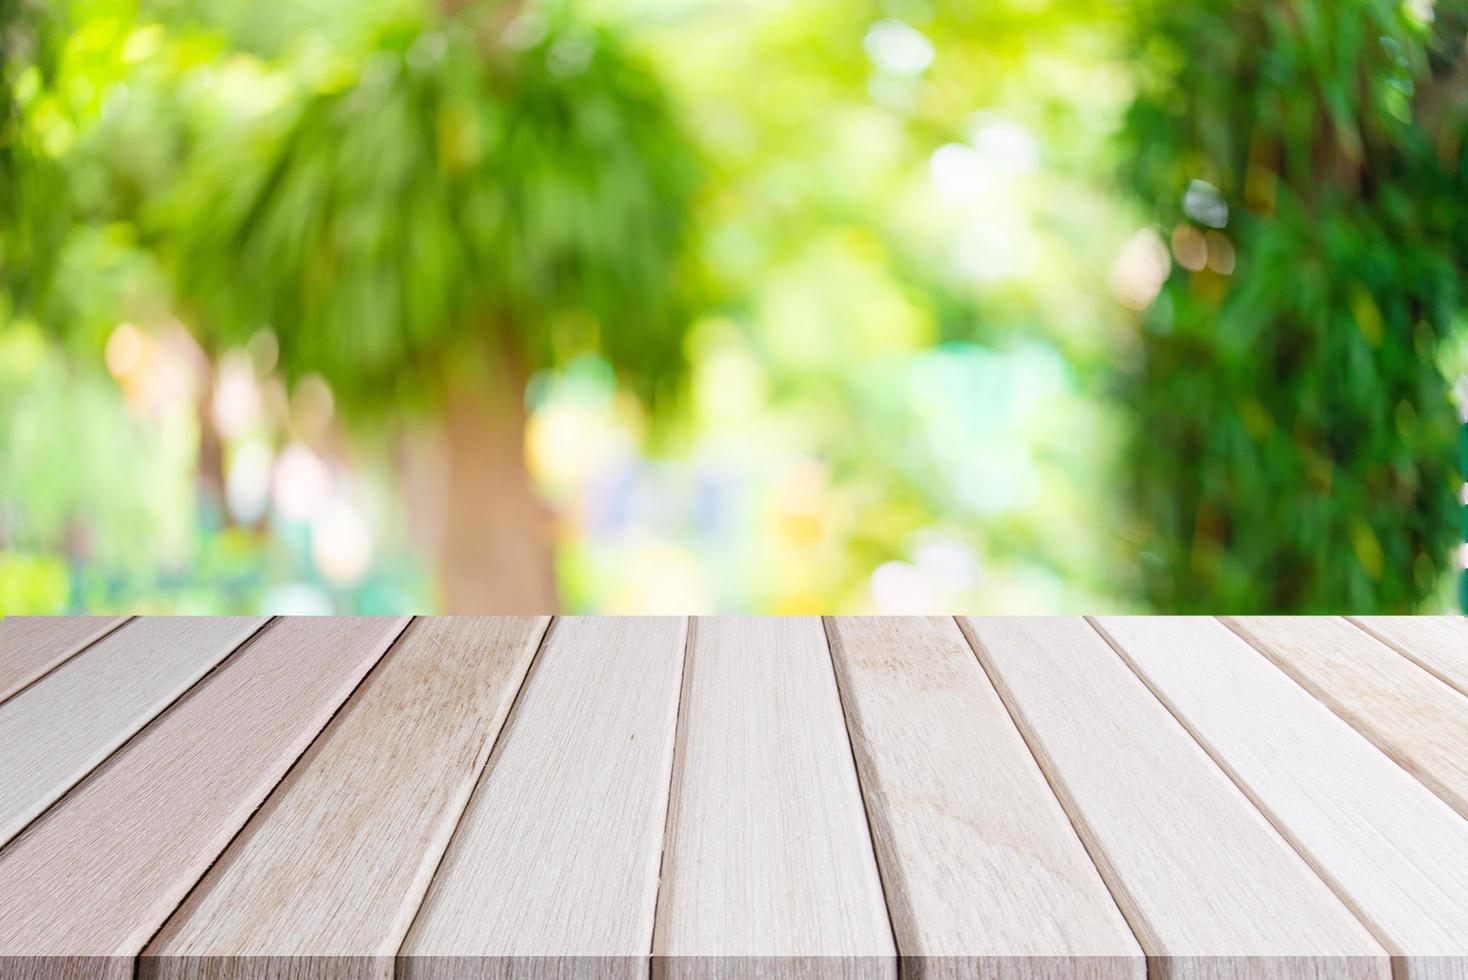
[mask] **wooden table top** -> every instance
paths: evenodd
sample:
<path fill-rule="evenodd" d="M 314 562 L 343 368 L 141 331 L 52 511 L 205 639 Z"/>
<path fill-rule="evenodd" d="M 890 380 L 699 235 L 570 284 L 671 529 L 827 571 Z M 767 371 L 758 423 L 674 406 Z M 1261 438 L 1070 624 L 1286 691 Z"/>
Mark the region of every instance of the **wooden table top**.
<path fill-rule="evenodd" d="M 1446 980 L 1468 979 L 1468 620 L 1445 618 L 426 618 L 9 619 L 0 624 L 0 978 L 641 977 L 940 978 L 1135 980 L 1155 978 Z"/>

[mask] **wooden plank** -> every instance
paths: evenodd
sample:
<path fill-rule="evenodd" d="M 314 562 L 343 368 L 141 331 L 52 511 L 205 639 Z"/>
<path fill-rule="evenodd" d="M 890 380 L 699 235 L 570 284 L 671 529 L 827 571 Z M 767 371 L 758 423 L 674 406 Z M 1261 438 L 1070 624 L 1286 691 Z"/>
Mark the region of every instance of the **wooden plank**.
<path fill-rule="evenodd" d="M 408 978 L 498 976 L 554 977 L 583 969 L 601 977 L 646 976 L 650 952 L 687 624 L 683 618 L 564 618 L 556 620 L 403 947 L 397 972 Z"/>
<path fill-rule="evenodd" d="M 924 977 L 990 977 L 999 980 L 1089 979 L 1142 980 L 1147 970 L 1142 951 L 1022 737 L 952 618 L 843 617 L 829 621 L 833 654 L 904 968 L 919 967 Z"/>
<path fill-rule="evenodd" d="M 819 618 L 711 618 L 695 618 L 690 627 L 654 945 L 654 975 L 684 978 L 708 977 L 875 978 L 896 976 L 895 948 L 823 626 Z"/>
<path fill-rule="evenodd" d="M 1368 617 L 1347 617 L 1353 622 L 1463 694 L 1468 695 L 1468 620 L 1460 616 L 1372 616 Z"/>
<path fill-rule="evenodd" d="M 1163 977 L 1284 978 L 1327 976 L 1386 980 L 1391 965 L 1379 945 L 1315 873 L 1088 623 L 1078 618 L 985 618 L 960 621 L 1141 943 Z"/>
<path fill-rule="evenodd" d="M 107 637 L 0 706 L 0 845 L 4 844 L 259 629 L 267 619 L 255 617 L 152 617 L 138 619 Z"/>
<path fill-rule="evenodd" d="M 0 975 L 23 969 L 32 977 L 132 977 L 134 957 L 174 910 L 405 626 L 407 620 L 303 618 L 272 623 L 0 852 Z"/>
<path fill-rule="evenodd" d="M 1101 625 L 1148 683 L 1384 942 L 1401 960 L 1400 979 L 1468 977 L 1468 823 L 1334 714 L 1217 621 L 1212 620 L 1149 618 L 1101 621 Z"/>
<path fill-rule="evenodd" d="M 127 617 L 90 617 L 8 616 L 0 620 L 0 704 L 86 647 L 126 622 Z"/>
<path fill-rule="evenodd" d="M 283 976 L 333 978 L 359 975 L 392 976 L 393 960 L 453 832 L 548 623 L 549 617 L 447 617 L 416 621 L 145 952 L 140 976 L 161 978 Z"/>
<path fill-rule="evenodd" d="M 1223 620 L 1266 657 L 1459 811 L 1468 817 L 1468 698 L 1352 624 L 1335 617 L 1236 617 Z"/>

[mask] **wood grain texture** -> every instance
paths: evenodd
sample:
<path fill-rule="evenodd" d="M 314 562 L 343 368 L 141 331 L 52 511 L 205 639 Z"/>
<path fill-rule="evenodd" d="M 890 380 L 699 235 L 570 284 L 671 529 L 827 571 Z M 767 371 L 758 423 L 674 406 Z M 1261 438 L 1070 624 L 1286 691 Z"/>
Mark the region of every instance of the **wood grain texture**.
<path fill-rule="evenodd" d="M 1369 933 L 1086 620 L 1072 618 L 982 618 L 960 622 L 1055 789 L 1158 974 L 1168 977 L 1327 977 L 1387 979 L 1391 963 Z"/>
<path fill-rule="evenodd" d="M 4 844 L 266 623 L 265 618 L 209 618 L 165 617 L 137 619 L 78 655 L 0 706 L 0 844 Z"/>
<path fill-rule="evenodd" d="M 134 957 L 170 915 L 405 626 L 406 620 L 305 618 L 273 622 L 0 852 L 0 971 L 21 961 L 32 976 L 67 976 L 77 962 L 92 975 L 107 976 L 106 964 L 124 964 L 130 978 Z"/>
<path fill-rule="evenodd" d="M 1280 828 L 1396 954 L 1404 956 L 1408 978 L 1468 977 L 1468 823 L 1223 625 L 1210 619 L 1150 617 L 1099 621 L 1131 663 Z"/>
<path fill-rule="evenodd" d="M 646 976 L 651 944 L 687 624 L 683 618 L 563 618 L 556 620 L 403 947 L 397 970 L 402 977 L 554 977 L 578 970 L 606 977 Z"/>
<path fill-rule="evenodd" d="M 1231 617 L 1223 620 L 1270 660 L 1458 810 L 1468 817 L 1468 695 L 1462 694 L 1351 623 L 1336 617 Z"/>
<path fill-rule="evenodd" d="M 925 976 L 1019 978 L 1143 978 L 1147 969 L 1141 950 L 1035 760 L 953 618 L 853 617 L 829 620 L 832 647 L 899 948 L 906 966 L 921 965 Z"/>
<path fill-rule="evenodd" d="M 0 620 L 0 703 L 125 622 L 127 617 L 89 617 L 8 616 Z"/>
<path fill-rule="evenodd" d="M 896 977 L 895 947 L 822 622 L 818 618 L 695 618 L 690 628 L 654 946 L 655 977 Z"/>
<path fill-rule="evenodd" d="M 1463 694 L 1468 695 L 1468 620 L 1460 616 L 1373 616 L 1369 617 L 1348 617 L 1358 627 L 1370 633 Z"/>
<path fill-rule="evenodd" d="M 548 617 L 446 617 L 415 621 L 147 950 L 140 970 L 143 977 L 305 977 L 391 976 L 395 956 L 479 775 L 549 621 Z"/>

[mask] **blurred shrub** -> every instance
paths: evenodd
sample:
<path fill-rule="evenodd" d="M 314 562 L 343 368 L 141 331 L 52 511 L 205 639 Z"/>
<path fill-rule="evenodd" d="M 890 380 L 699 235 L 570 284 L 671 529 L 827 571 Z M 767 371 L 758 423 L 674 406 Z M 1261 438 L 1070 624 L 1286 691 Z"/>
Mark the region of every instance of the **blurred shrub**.
<path fill-rule="evenodd" d="M 1457 526 L 1453 449 L 1455 419 L 1434 353 L 1461 315 L 1464 248 L 1468 241 L 1468 177 L 1462 145 L 1468 78 L 1464 4 L 1374 0 L 1202 1 L 1194 3 L 1148 2 L 1141 9 L 1136 56 L 1141 86 L 1127 125 L 1131 183 L 1149 205 L 1171 246 L 1173 270 L 1143 318 L 1140 365 L 1124 384 L 1135 431 L 1127 461 L 1145 560 L 1146 598 L 1159 609 L 1223 611 L 1411 610 L 1442 584 Z"/>

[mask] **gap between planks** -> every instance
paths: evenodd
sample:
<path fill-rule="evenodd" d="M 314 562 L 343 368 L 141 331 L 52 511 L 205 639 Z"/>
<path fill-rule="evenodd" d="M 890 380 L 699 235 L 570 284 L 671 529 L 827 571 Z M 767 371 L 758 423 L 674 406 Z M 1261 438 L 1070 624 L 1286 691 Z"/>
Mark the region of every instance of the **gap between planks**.
<path fill-rule="evenodd" d="M 1154 969 L 1169 977 L 1302 977 L 1330 964 L 1342 976 L 1385 978 L 1390 964 L 1385 952 L 1356 917 L 1214 760 L 1197 739 L 1140 679 L 1092 624 L 1077 617 L 961 619 L 966 634 L 1081 832 Z M 1207 835 L 1213 847 L 1199 851 L 1199 834 Z M 1171 800 L 1191 801 L 1191 808 L 1179 811 Z"/>
<path fill-rule="evenodd" d="M 55 808 L 0 853 L 0 954 L 26 957 L 21 964 L 31 975 L 67 973 L 79 954 L 110 977 L 136 971 L 135 954 L 197 884 L 206 869 L 265 799 L 406 625 L 407 619 L 302 620 L 261 630 L 150 725 L 78 784 Z M 282 668 L 299 662 L 303 642 L 321 669 L 303 674 Z M 77 841 L 95 839 L 98 845 L 90 856 L 78 853 Z M 140 797 L 163 809 L 153 814 L 134 805 Z M 27 881 L 36 892 L 28 902 L 15 889 Z M 216 808 L 190 814 L 201 803 Z"/>
<path fill-rule="evenodd" d="M 411 976 L 457 976 L 460 966 L 473 972 L 514 967 L 549 977 L 568 964 L 567 957 L 591 956 L 605 971 L 638 975 L 647 973 L 666 826 L 677 708 L 689 624 L 685 617 L 605 618 L 572 617 L 560 621 L 477 790 L 400 953 L 397 967 Z"/>
<path fill-rule="evenodd" d="M 836 662 L 835 646 L 839 641 L 835 633 L 834 616 L 822 616 L 822 630 L 825 637 L 827 654 L 836 683 L 837 694 L 852 767 L 855 773 L 868 834 L 874 854 L 878 847 L 867 786 L 857 756 L 851 724 L 852 715 L 844 685 L 841 681 L 840 670 Z M 904 951 L 897 935 L 893 905 L 893 892 L 887 880 L 888 872 L 884 869 L 882 860 L 876 862 L 879 885 L 884 905 L 886 909 L 891 943 L 898 961 L 899 976 L 901 975 Z"/>
<path fill-rule="evenodd" d="M 985 679 L 992 688 L 1029 754 L 1030 758 L 1059 807 L 1072 831 L 1091 863 L 1136 942 L 1141 944 L 1141 935 L 1120 901 L 1116 891 L 1114 870 L 1108 865 L 1103 868 L 1103 860 L 1092 842 L 1088 841 L 1073 811 L 1076 807 L 1075 801 L 1062 792 L 1050 770 L 1037 751 L 1032 734 L 1016 715 L 1013 704 L 1001 686 L 1001 682 L 978 652 L 974 638 L 964 630 L 957 616 L 953 620 Z M 1149 958 L 1148 973 L 1152 972 Z"/>
<path fill-rule="evenodd" d="M 894 975 L 896 963 L 889 912 L 883 895 L 825 631 L 818 618 L 711 617 L 698 620 L 685 674 L 686 710 L 670 810 L 668 866 L 657 911 L 664 927 L 654 949 L 654 976 L 702 978 L 714 967 L 734 969 L 724 958 L 740 958 L 740 975 L 841 977 Z"/>
<path fill-rule="evenodd" d="M 1140 679 L 1174 712 L 1209 754 L 1392 955 L 1398 976 L 1460 979 L 1468 969 L 1468 824 L 1444 801 L 1262 651 L 1215 619 L 1205 620 L 1185 638 L 1200 654 L 1187 669 L 1173 653 L 1185 618 L 1154 617 L 1143 619 L 1108 618 L 1097 626 Z M 1278 752 L 1278 744 L 1289 744 L 1291 752 Z"/>
<path fill-rule="evenodd" d="M 492 770 L 507 732 L 517 717 L 524 693 L 541 664 L 544 653 L 560 620 L 560 616 L 552 616 L 541 634 L 535 651 L 514 693 L 504 719 L 494 734 L 494 742 L 484 764 L 480 768 L 473 785 L 461 806 L 447 844 L 439 855 L 422 895 L 394 954 L 394 975 L 404 972 L 396 968 L 396 959 L 405 955 L 403 947 L 422 913 L 425 898 L 433 888 L 449 852 L 458 838 L 470 803 L 479 793 L 484 780 Z"/>
<path fill-rule="evenodd" d="M 280 778 L 261 799 L 180 900 L 142 945 L 139 951 L 134 957 L 134 979 L 141 980 L 143 954 L 153 945 L 182 909 L 188 906 L 224 859 L 231 854 L 239 841 L 250 831 L 257 817 L 271 809 L 282 786 L 289 784 L 293 774 L 301 767 L 308 764 L 323 737 L 364 687 L 372 679 L 417 621 L 418 617 L 410 617 L 369 670 L 365 672 L 347 696 L 338 704 L 302 751 L 281 774 Z M 195 686 L 202 685 L 207 679 L 207 675 Z"/>
<path fill-rule="evenodd" d="M 1173 704 L 1159 692 L 1154 684 L 1110 633 L 1103 629 L 1096 616 L 1087 615 L 1085 620 L 1126 666 L 1210 758 L 1248 799 L 1279 835 L 1317 875 L 1384 949 L 1391 951 L 1392 947 L 1387 938 L 1375 926 L 1349 893 L 1330 877 L 1322 873 L 1289 830 L 1257 797 L 1235 772 L 1198 733 L 1193 725 L 1181 716 Z M 1394 962 L 1392 971 L 1395 980 L 1404 980 Z"/>
<path fill-rule="evenodd" d="M 389 966 L 413 920 L 547 627 L 548 617 L 447 617 L 415 620 L 337 712 L 191 897 L 145 951 L 143 965 L 147 977 L 189 977 L 194 966 L 224 957 L 299 959 L 293 976 L 333 976 L 364 960 Z M 357 861 L 359 839 L 376 844 L 374 861 Z M 331 956 L 313 955 L 329 947 Z"/>
<path fill-rule="evenodd" d="M 981 654 L 979 640 L 963 627 L 962 617 L 954 616 L 953 621 L 985 679 L 994 691 L 1050 792 L 1058 804 L 1068 823 L 1117 908 L 1133 938 L 1145 952 L 1146 974 L 1149 980 L 1163 980 L 1163 972 L 1157 966 L 1152 943 L 1144 938 L 1144 931 L 1134 919 L 1134 905 L 1123 886 L 1115 868 L 1079 822 L 1077 801 L 1058 783 L 1053 764 L 1047 760 L 1037 745 L 1034 731 L 1018 714 L 1012 694 L 993 668 Z"/>
<path fill-rule="evenodd" d="M 0 618 L 0 705 L 44 678 L 67 662 L 131 621 L 135 617 L 43 617 L 9 616 Z M 50 643 L 50 649 L 43 648 L 26 657 L 13 659 L 7 664 L 3 658 L 7 651 L 14 652 L 7 644 L 15 644 L 17 632 L 24 634 L 41 622 L 53 630 L 57 621 L 69 624 L 75 622 L 81 625 L 76 632 Z"/>
<path fill-rule="evenodd" d="M 1415 661 L 1370 633 L 1339 617 L 1265 617 L 1224 617 L 1219 621 L 1286 675 L 1462 815 L 1468 815 L 1468 698 Z"/>
<path fill-rule="evenodd" d="M 932 978 L 988 977 L 992 980 L 1140 980 L 1146 967 L 1136 939 L 958 623 L 951 617 L 838 617 L 830 621 L 831 651 L 843 698 L 853 754 L 862 782 L 896 943 L 904 971 Z"/>
<path fill-rule="evenodd" d="M 127 620 L 78 648 L 0 706 L 0 847 L 21 834 L 67 796 L 71 789 L 98 769 L 268 626 L 268 617 L 224 617 L 218 618 L 156 617 Z M 66 716 L 67 725 L 48 727 L 43 720 Z"/>
<path fill-rule="evenodd" d="M 657 888 L 654 900 L 654 916 L 652 933 L 648 951 L 649 959 L 648 972 L 650 977 L 653 968 L 652 958 L 657 948 L 661 932 L 665 927 L 656 912 L 663 900 L 665 877 L 668 872 L 667 859 L 671 846 L 671 824 L 673 807 L 676 796 L 680 760 L 685 751 L 685 713 L 688 702 L 689 660 L 699 617 L 689 615 L 685 629 L 685 642 L 681 661 L 677 704 L 675 710 L 675 735 L 671 758 L 672 774 L 664 816 L 658 869 Z"/>
<path fill-rule="evenodd" d="M 1346 616 L 1347 621 L 1364 631 L 1463 694 L 1468 696 L 1468 617 L 1459 616 Z"/>
<path fill-rule="evenodd" d="M 251 827 L 259 814 L 269 809 L 281 787 L 289 783 L 293 773 L 312 756 L 313 751 L 341 714 L 376 673 L 420 617 L 409 617 L 407 622 L 387 646 L 370 669 L 364 673 L 352 690 L 335 708 L 301 753 L 283 772 L 281 776 L 243 821 L 236 832 L 208 864 L 193 884 L 132 957 L 132 980 L 144 980 L 143 954 L 154 944 L 180 911 L 185 908 L 219 865 Z M 281 617 L 273 617 L 250 638 L 231 652 L 230 657 L 264 634 Z M 214 671 L 197 681 L 186 694 L 198 689 L 213 675 Z M 221 662 L 216 671 L 225 665 Z"/>

